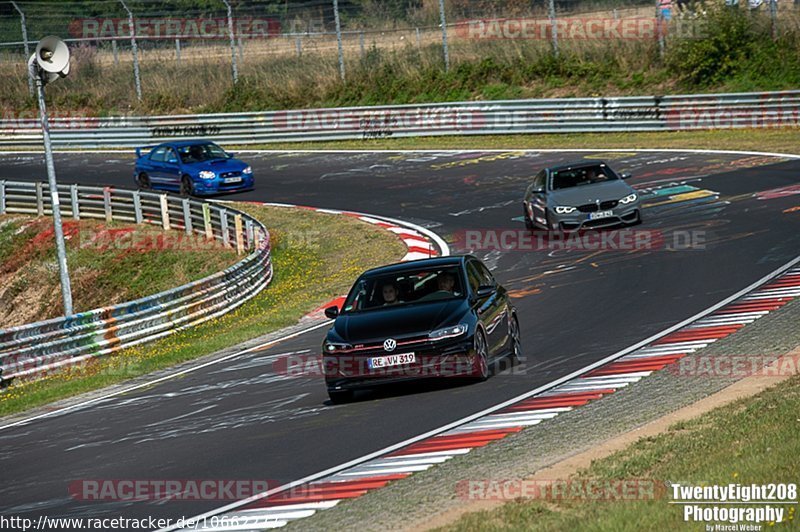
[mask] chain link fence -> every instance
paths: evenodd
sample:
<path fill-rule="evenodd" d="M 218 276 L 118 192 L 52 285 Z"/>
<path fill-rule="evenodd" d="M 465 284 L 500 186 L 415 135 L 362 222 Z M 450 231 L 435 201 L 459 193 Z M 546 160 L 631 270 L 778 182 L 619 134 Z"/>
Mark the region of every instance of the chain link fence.
<path fill-rule="evenodd" d="M 558 54 L 561 49 L 578 46 L 610 46 L 633 40 L 657 41 L 663 54 L 664 43 L 675 36 L 694 35 L 710 3 L 685 0 L 324 0 L 297 1 L 241 0 L 177 0 L 167 3 L 156 0 L 22 1 L 0 2 L 0 61 L 5 67 L 24 71 L 25 60 L 38 40 L 49 34 L 58 35 L 69 42 L 75 62 L 95 70 L 114 65 L 129 65 L 139 101 L 148 89 L 147 67 L 193 68 L 200 64 L 217 68 L 216 75 L 226 75 L 234 84 L 241 74 L 264 68 L 264 59 L 290 59 L 312 55 L 329 59 L 332 71 L 346 79 L 349 65 L 377 51 L 396 52 L 435 47 L 440 48 L 441 68 L 446 69 L 462 60 L 481 58 L 481 43 L 514 40 Z M 750 0 L 739 7 L 738 0 L 716 0 L 769 21 L 776 36 L 783 26 L 797 27 L 800 3 L 783 0 Z M 281 69 L 280 61 L 270 68 Z"/>

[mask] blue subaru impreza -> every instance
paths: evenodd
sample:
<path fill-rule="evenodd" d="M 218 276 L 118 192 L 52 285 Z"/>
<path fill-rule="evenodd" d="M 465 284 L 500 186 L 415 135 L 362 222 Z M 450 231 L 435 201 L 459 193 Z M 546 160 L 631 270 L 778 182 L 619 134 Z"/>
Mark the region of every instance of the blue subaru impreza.
<path fill-rule="evenodd" d="M 156 146 L 148 146 L 136 148 L 137 160 L 135 165 L 134 178 L 139 188 L 178 191 L 184 196 L 197 195 L 206 195 L 254 189 L 254 181 L 252 167 L 235 158 L 213 142 L 201 140 L 188 140 L 163 143 Z"/>

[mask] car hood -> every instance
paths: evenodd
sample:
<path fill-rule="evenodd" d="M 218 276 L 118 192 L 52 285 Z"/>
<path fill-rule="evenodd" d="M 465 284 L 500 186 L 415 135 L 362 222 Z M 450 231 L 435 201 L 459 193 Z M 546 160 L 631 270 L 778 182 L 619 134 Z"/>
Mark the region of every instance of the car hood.
<path fill-rule="evenodd" d="M 556 190 L 552 191 L 549 195 L 555 204 L 562 205 L 577 206 L 598 201 L 618 200 L 635 191 L 632 187 L 622 180 L 615 180 L 608 182 L 579 186 Z"/>
<path fill-rule="evenodd" d="M 240 172 L 249 165 L 238 159 L 216 159 L 218 160 L 206 161 L 195 163 L 185 164 L 185 166 L 197 172 L 204 171 L 212 171 L 217 173 L 238 171 Z"/>
<path fill-rule="evenodd" d="M 439 328 L 457 324 L 468 311 L 469 305 L 467 299 L 453 299 L 451 300 L 389 307 L 358 313 L 339 315 L 328 337 L 332 340 L 354 344 L 385 340 L 390 337 L 401 337 L 425 334 Z"/>

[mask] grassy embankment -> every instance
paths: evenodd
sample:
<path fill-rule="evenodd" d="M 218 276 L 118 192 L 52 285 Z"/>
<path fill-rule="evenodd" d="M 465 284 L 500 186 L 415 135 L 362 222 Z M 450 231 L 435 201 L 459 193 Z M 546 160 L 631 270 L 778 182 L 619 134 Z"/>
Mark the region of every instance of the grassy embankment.
<path fill-rule="evenodd" d="M 105 115 L 202 112 L 233 112 L 334 106 L 436 102 L 481 99 L 510 99 L 532 97 L 556 97 L 791 89 L 800 86 L 800 35 L 796 10 L 781 8 L 778 40 L 772 41 L 768 15 L 761 13 L 750 16 L 743 10 L 726 10 L 716 5 L 707 19 L 694 22 L 690 33 L 672 26 L 663 59 L 655 39 L 569 39 L 562 35 L 561 54 L 555 57 L 547 40 L 499 39 L 468 39 L 455 30 L 451 40 L 451 70 L 443 71 L 441 46 L 434 41 L 418 48 L 413 38 L 396 43 L 375 42 L 362 59 L 357 51 L 347 53 L 347 82 L 340 81 L 334 45 L 308 51 L 299 58 L 290 54 L 244 56 L 239 85 L 232 87 L 227 54 L 203 54 L 203 59 L 179 64 L 171 60 L 142 61 L 144 100 L 136 102 L 130 64 L 125 61 L 116 66 L 95 49 L 74 49 L 73 71 L 67 79 L 47 88 L 53 114 Z M 10 113 L 35 109 L 35 101 L 28 95 L 23 62 L 9 64 L 7 75 L 0 78 L 0 105 Z M 369 39 L 387 39 L 375 33 Z"/>
<path fill-rule="evenodd" d="M 96 360 L 86 366 L 51 375 L 35 381 L 14 383 L 0 393 L 0 416 L 20 412 L 33 407 L 114 384 L 220 350 L 293 324 L 305 314 L 348 290 L 355 278 L 365 269 L 401 259 L 405 249 L 401 241 L 388 232 L 349 218 L 284 208 L 273 208 L 250 205 L 235 205 L 260 219 L 271 230 L 273 249 L 274 279 L 268 288 L 235 311 L 191 329 L 152 343 L 128 349 L 115 355 Z M 51 276 L 57 280 L 57 273 L 51 272 Z M 143 275 L 142 282 L 147 281 L 147 275 Z"/>

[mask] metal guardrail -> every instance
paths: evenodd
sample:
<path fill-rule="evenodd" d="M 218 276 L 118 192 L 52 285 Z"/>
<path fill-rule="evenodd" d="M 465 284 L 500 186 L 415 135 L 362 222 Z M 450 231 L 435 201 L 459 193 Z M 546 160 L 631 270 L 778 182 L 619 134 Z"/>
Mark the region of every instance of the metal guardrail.
<path fill-rule="evenodd" d="M 200 280 L 134 301 L 72 315 L 0 330 L 0 381 L 37 374 L 163 337 L 222 315 L 238 307 L 265 288 L 272 278 L 269 232 L 259 221 L 230 207 L 175 196 L 108 187 L 104 188 L 75 185 L 59 185 L 59 195 L 63 216 L 75 218 L 97 218 L 105 220 L 158 225 L 165 229 L 203 235 L 208 239 L 234 247 L 240 254 L 249 253 L 244 259 L 227 269 Z M 0 181 L 0 214 L 18 213 L 42 216 L 52 214 L 47 183 Z"/>
<path fill-rule="evenodd" d="M 51 132 L 54 145 L 60 148 L 123 148 L 169 140 L 179 137 L 210 138 L 227 145 L 267 144 L 275 142 L 341 140 L 442 135 L 464 135 L 638 131 L 665 131 L 751 127 L 760 128 L 800 125 L 800 90 L 780 92 L 600 98 L 549 99 L 319 109 L 217 114 L 140 117 L 87 118 L 81 117 L 51 119 Z M 16 121 L 0 121 L 0 146 L 31 147 L 41 145 L 41 132 L 36 120 L 23 119 Z"/>

